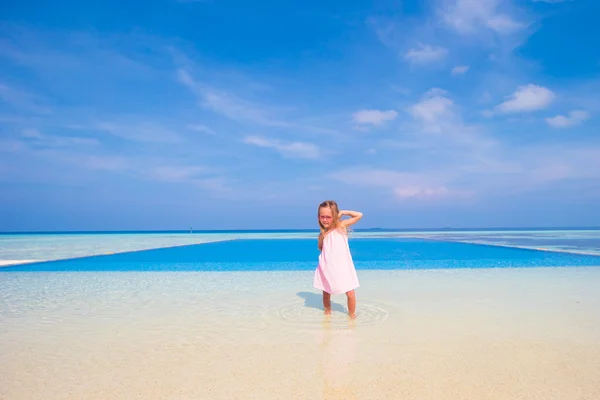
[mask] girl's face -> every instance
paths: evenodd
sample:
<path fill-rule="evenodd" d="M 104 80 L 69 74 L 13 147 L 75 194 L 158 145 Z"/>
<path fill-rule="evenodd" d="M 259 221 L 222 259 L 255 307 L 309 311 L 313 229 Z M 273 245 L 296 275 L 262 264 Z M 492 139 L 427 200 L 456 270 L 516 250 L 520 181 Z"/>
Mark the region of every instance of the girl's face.
<path fill-rule="evenodd" d="M 331 225 L 333 221 L 333 216 L 334 218 L 332 211 L 329 207 L 321 207 L 319 211 L 319 221 L 322 226 L 326 229 L 328 229 Z"/>

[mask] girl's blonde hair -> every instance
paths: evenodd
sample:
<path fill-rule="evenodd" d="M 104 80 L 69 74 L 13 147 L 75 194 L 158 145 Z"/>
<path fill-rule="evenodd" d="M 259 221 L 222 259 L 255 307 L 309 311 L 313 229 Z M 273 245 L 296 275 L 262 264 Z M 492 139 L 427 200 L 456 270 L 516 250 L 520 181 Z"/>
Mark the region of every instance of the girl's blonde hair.
<path fill-rule="evenodd" d="M 332 213 L 332 222 L 330 228 L 330 230 L 340 229 L 347 233 L 347 228 L 340 226 L 339 208 L 336 202 L 332 200 L 328 200 L 323 202 L 319 205 L 317 214 L 318 222 L 320 229 L 321 235 L 325 235 L 325 229 L 320 220 L 319 216 L 321 208 L 327 208 L 331 209 Z"/>

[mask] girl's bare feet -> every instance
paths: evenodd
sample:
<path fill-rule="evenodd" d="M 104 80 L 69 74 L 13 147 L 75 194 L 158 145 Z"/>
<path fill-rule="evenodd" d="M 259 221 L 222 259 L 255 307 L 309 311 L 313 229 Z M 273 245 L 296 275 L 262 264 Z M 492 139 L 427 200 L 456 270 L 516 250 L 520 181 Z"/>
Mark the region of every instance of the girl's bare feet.
<path fill-rule="evenodd" d="M 323 297 L 324 315 L 331 315 L 331 295 L 328 293 L 324 291 L 323 292 Z"/>
<path fill-rule="evenodd" d="M 355 320 L 357 317 L 355 313 L 351 313 L 353 314 L 349 314 L 349 318 L 352 320 Z"/>

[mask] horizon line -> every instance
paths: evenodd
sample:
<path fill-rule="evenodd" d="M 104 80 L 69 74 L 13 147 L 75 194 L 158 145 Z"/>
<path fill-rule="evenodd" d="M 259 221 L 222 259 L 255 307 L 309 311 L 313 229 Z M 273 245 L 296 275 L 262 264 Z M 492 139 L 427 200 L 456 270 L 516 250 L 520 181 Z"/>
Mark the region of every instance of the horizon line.
<path fill-rule="evenodd" d="M 228 233 L 241 232 L 248 233 L 257 232 L 261 233 L 276 232 L 309 232 L 318 231 L 318 228 L 305 228 L 257 229 L 195 229 L 157 229 L 137 230 L 133 229 L 117 230 L 50 230 L 28 231 L 0 231 L 0 234 L 58 234 L 113 233 Z M 600 230 L 600 226 L 567 226 L 545 227 L 470 227 L 466 228 L 452 227 L 428 228 L 379 228 L 381 227 L 352 229 L 357 232 L 381 231 L 385 232 L 404 231 L 412 232 L 419 231 L 495 231 L 506 230 L 519 230 L 523 231 L 532 230 L 542 231 L 563 230 Z"/>

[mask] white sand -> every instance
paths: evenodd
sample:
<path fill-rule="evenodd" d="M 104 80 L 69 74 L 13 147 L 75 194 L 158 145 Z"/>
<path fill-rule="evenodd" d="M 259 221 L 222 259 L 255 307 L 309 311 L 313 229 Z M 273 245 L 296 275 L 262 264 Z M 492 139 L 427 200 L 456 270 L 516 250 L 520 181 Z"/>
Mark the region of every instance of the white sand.
<path fill-rule="evenodd" d="M 334 313 L 330 319 L 322 317 L 319 294 L 311 288 L 312 272 L 180 273 L 4 273 L 0 285 L 0 399 L 471 399 L 590 399 L 600 398 L 600 268 L 550 268 L 532 269 L 396 271 L 358 271 L 362 285 L 358 292 L 358 320 L 351 324 L 345 316 L 344 297 L 334 296 Z"/>

